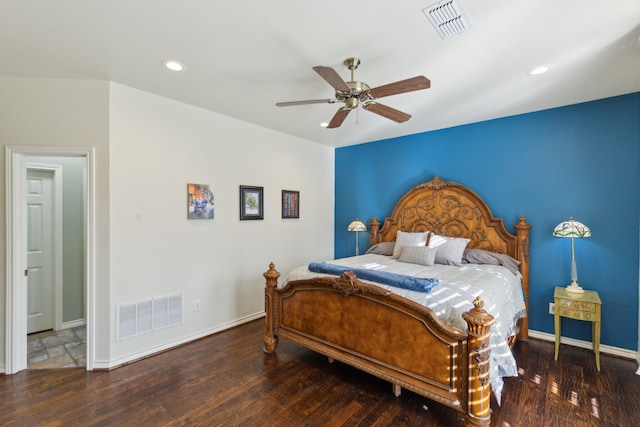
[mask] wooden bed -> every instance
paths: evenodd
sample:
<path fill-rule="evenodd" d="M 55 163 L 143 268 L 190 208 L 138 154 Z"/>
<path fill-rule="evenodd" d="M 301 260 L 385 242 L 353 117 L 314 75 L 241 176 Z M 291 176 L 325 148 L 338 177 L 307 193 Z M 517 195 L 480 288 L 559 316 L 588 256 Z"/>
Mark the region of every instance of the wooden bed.
<path fill-rule="evenodd" d="M 475 307 L 462 315 L 468 327 L 464 333 L 445 324 L 429 309 L 375 285 L 360 281 L 351 271 L 339 277 L 325 277 L 292 281 L 279 289 L 278 284 L 279 273 L 272 262 L 264 276 L 266 280 L 265 296 L 266 330 L 264 340 L 264 352 L 275 352 L 279 338 L 284 338 L 327 356 L 330 361 L 338 360 L 390 382 L 396 395 L 404 388 L 465 413 L 467 425 L 490 426 L 489 331 L 496 319 L 484 310 L 483 301 L 478 298 L 473 302 Z M 464 237 L 470 239 L 468 248 L 488 250 L 509 255 L 520 261 L 525 305 L 528 313 L 529 277 L 529 232 L 531 227 L 521 216 L 513 235 L 506 230 L 502 219 L 494 218 L 486 203 L 468 187 L 436 177 L 430 181 L 414 187 L 400 199 L 382 227 L 375 216 L 370 223 L 371 244 L 394 241 L 398 230 L 409 232 L 430 231 L 451 237 Z M 527 318 L 520 320 L 519 339 L 528 339 Z"/>

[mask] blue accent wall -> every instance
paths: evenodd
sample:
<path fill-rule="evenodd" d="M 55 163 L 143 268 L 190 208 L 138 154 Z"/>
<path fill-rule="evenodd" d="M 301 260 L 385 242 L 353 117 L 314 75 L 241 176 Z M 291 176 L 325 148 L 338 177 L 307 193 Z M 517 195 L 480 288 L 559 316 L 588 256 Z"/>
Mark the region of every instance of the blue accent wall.
<path fill-rule="evenodd" d="M 495 216 L 504 218 L 506 226 L 513 232 L 513 226 L 523 214 L 531 225 L 530 329 L 553 334 L 553 316 L 548 313 L 548 304 L 553 301 L 554 286 L 566 286 L 570 281 L 570 239 L 554 238 L 551 232 L 556 225 L 571 216 L 591 227 L 592 238 L 575 240 L 578 281 L 584 288 L 598 291 L 602 300 L 602 344 L 633 350 L 638 348 L 640 123 L 640 92 L 627 95 L 403 137 L 336 149 L 335 158 L 335 257 L 355 255 L 355 233 L 347 233 L 347 224 L 357 217 L 367 223 L 376 215 L 380 221 L 389 215 L 397 200 L 411 188 L 436 176 L 469 186 L 487 202 Z M 591 340 L 591 323 L 562 319 L 563 336 L 584 340 Z M 369 232 L 360 233 L 360 254 L 369 247 Z"/>

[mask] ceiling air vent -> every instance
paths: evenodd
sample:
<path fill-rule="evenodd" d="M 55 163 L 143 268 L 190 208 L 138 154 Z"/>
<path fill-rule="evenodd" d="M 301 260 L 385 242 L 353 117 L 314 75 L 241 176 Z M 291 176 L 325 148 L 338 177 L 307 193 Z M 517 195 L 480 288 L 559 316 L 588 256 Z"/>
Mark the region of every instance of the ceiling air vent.
<path fill-rule="evenodd" d="M 459 2 L 454 0 L 443 0 L 422 10 L 441 37 L 443 39 L 462 33 L 472 28 L 471 24 L 468 17 L 464 16 L 464 12 Z"/>

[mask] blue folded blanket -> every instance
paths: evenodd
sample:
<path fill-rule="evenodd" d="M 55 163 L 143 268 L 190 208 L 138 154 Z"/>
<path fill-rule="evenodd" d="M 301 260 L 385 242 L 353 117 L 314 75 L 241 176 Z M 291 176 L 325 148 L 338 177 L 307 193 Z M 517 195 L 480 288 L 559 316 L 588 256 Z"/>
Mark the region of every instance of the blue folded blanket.
<path fill-rule="evenodd" d="M 387 272 L 377 270 L 361 269 L 337 265 L 324 262 L 319 263 L 310 263 L 307 268 L 313 272 L 330 274 L 335 275 L 340 275 L 347 271 L 352 271 L 360 279 L 386 284 L 392 286 L 419 292 L 429 292 L 440 283 L 437 278 L 422 278 Z"/>

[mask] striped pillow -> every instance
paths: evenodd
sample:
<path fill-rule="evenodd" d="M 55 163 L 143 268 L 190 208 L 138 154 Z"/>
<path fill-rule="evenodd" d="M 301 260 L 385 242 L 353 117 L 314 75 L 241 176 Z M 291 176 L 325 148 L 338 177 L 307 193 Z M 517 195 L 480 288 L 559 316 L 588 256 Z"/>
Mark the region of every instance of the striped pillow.
<path fill-rule="evenodd" d="M 426 246 L 402 246 L 400 249 L 400 253 L 398 261 L 428 266 L 433 266 L 435 261 L 437 249 Z"/>
<path fill-rule="evenodd" d="M 427 241 L 429 237 L 429 231 L 423 232 L 405 232 L 398 230 L 396 236 L 396 242 L 393 253 L 392 258 L 398 259 L 399 255 L 400 249 L 403 246 L 426 246 Z"/>

